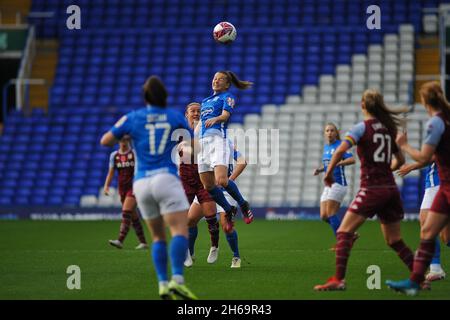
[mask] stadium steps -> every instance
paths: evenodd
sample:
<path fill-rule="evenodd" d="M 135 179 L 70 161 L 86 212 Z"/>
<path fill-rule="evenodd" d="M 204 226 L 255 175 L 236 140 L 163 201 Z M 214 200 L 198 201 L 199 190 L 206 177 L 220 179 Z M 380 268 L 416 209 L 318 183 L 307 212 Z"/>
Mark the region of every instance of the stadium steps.
<path fill-rule="evenodd" d="M 31 7 L 31 0 L 2 0 L 0 3 L 0 9 L 1 17 L 0 24 L 7 25 L 13 25 L 18 24 L 22 21 L 17 21 L 17 13 L 20 13 L 20 19 L 23 20 L 27 16 L 29 11 Z"/>
<path fill-rule="evenodd" d="M 31 75 L 31 79 L 45 79 L 47 84 L 46 86 L 38 85 L 34 85 L 30 86 L 29 96 L 31 108 L 42 108 L 46 113 L 48 109 L 49 93 L 50 88 L 53 83 L 56 71 L 58 56 L 58 42 L 54 40 L 43 40 L 41 41 L 37 41 L 36 54 L 33 64 Z"/>
<path fill-rule="evenodd" d="M 424 37 L 418 40 L 418 43 L 420 47 L 416 49 L 415 58 L 415 64 L 416 76 L 417 80 L 415 82 L 415 102 L 420 102 L 419 90 L 422 84 L 437 77 L 439 79 L 440 70 L 439 45 L 439 40 L 437 36 L 432 37 Z"/>

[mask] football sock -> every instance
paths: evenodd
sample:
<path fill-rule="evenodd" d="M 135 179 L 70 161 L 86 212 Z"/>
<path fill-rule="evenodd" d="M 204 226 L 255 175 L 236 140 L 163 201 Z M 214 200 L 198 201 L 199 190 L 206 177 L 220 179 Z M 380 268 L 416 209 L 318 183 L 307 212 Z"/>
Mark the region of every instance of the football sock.
<path fill-rule="evenodd" d="M 135 218 L 137 219 L 132 220 L 132 224 L 138 238 L 140 242 L 145 244 L 147 243 L 145 237 L 143 229 L 141 222 L 139 218 Z"/>
<path fill-rule="evenodd" d="M 212 215 L 214 216 L 206 217 L 205 218 L 205 219 L 208 225 L 208 230 L 210 234 L 211 244 L 212 247 L 218 247 L 219 239 L 219 224 L 217 220 L 216 215 Z"/>
<path fill-rule="evenodd" d="M 169 252 L 171 261 L 172 271 L 172 275 L 183 275 L 183 271 L 184 263 L 186 256 L 186 252 L 188 248 L 188 239 L 181 235 L 177 235 L 172 238 Z"/>
<path fill-rule="evenodd" d="M 237 230 L 233 230 L 233 232 L 229 233 L 226 234 L 226 238 L 229 245 L 233 253 L 234 258 L 235 257 L 239 257 L 238 240 Z"/>
<path fill-rule="evenodd" d="M 390 245 L 390 246 L 397 254 L 402 261 L 403 261 L 410 271 L 412 271 L 413 263 L 414 259 L 414 255 L 410 248 L 406 245 L 402 239 L 401 239 L 396 242 Z"/>
<path fill-rule="evenodd" d="M 131 223 L 131 218 L 132 212 L 130 211 L 123 211 L 122 214 L 122 219 L 119 232 L 119 236 L 118 240 L 123 243 L 129 231 L 129 230 Z"/>
<path fill-rule="evenodd" d="M 160 282 L 164 281 L 168 281 L 167 270 L 167 246 L 165 241 L 157 241 L 152 243 L 152 256 L 158 279 Z"/>
<path fill-rule="evenodd" d="M 245 202 L 245 201 L 240 192 L 236 184 L 233 180 L 228 180 L 228 184 L 226 188 L 225 186 L 225 190 L 231 195 L 234 200 L 236 200 L 239 205 L 239 206 L 243 206 Z"/>
<path fill-rule="evenodd" d="M 198 227 L 196 226 L 192 227 L 189 227 L 188 231 L 189 233 L 189 250 L 192 257 L 194 254 L 195 241 L 196 241 L 198 233 Z"/>
<path fill-rule="evenodd" d="M 420 244 L 415 256 L 413 266 L 413 270 L 410 276 L 410 280 L 419 284 L 423 282 L 425 278 L 425 273 L 427 269 L 434 254 L 435 246 L 435 239 L 431 240 L 420 240 Z"/>
<path fill-rule="evenodd" d="M 448 241 L 446 245 L 449 247 L 450 247 L 450 241 Z"/>
<path fill-rule="evenodd" d="M 331 227 L 336 237 L 336 235 L 337 231 L 341 223 L 341 221 L 337 215 L 337 214 L 334 215 L 328 218 L 328 220 L 327 220 Z"/>
<path fill-rule="evenodd" d="M 213 198 L 216 203 L 224 209 L 227 213 L 231 211 L 231 206 L 224 196 L 222 189 L 221 189 L 216 186 L 213 189 L 209 190 L 208 191 L 208 192 Z"/>
<path fill-rule="evenodd" d="M 436 264 L 440 265 L 440 242 L 439 237 L 436 237 L 435 242 L 435 248 L 434 255 L 431 261 L 431 265 Z"/>
<path fill-rule="evenodd" d="M 338 280 L 343 280 L 345 277 L 346 269 L 349 256 L 353 241 L 354 233 L 344 232 L 337 232 L 337 236 L 336 255 L 336 273 L 335 275 Z"/>

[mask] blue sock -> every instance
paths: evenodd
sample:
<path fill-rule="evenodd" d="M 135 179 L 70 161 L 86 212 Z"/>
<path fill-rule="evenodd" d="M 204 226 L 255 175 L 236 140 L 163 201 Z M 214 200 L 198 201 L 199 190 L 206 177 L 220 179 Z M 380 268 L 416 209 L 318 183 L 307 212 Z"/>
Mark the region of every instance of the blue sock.
<path fill-rule="evenodd" d="M 189 249 L 191 256 L 194 255 L 194 247 L 195 243 L 198 233 L 198 227 L 196 226 L 194 227 L 189 227 Z"/>
<path fill-rule="evenodd" d="M 241 206 L 245 203 L 245 201 L 240 192 L 237 186 L 234 181 L 230 180 L 228 180 L 228 184 L 226 188 L 224 189 L 234 198 L 232 199 L 236 200 L 240 207 Z"/>
<path fill-rule="evenodd" d="M 337 215 L 338 214 L 336 214 L 328 218 L 328 222 L 332 228 L 335 235 L 337 234 L 337 231 L 341 223 L 341 221 Z"/>
<path fill-rule="evenodd" d="M 238 240 L 238 236 L 236 230 L 233 230 L 233 232 L 228 234 L 226 234 L 226 238 L 230 247 L 233 252 L 233 256 L 235 257 L 239 257 Z"/>
<path fill-rule="evenodd" d="M 157 275 L 159 281 L 168 281 L 167 270 L 167 246 L 165 241 L 156 241 L 158 242 L 153 242 L 152 247 L 152 256 Z"/>
<path fill-rule="evenodd" d="M 188 248 L 188 240 L 186 237 L 180 235 L 174 236 L 171 241 L 170 248 L 170 254 L 172 269 L 172 275 L 183 275 L 183 269 L 184 265 L 183 264 L 185 260 L 186 256 L 186 252 Z"/>
<path fill-rule="evenodd" d="M 431 264 L 440 264 L 440 242 L 439 237 L 436 237 L 435 242 L 435 252 L 431 262 Z"/>
<path fill-rule="evenodd" d="M 207 191 L 209 192 L 209 194 L 213 197 L 214 201 L 226 211 L 224 212 L 228 212 L 231 210 L 231 206 L 226 199 L 224 195 L 222 190 L 216 186 L 212 189 Z"/>
<path fill-rule="evenodd" d="M 450 247 L 450 240 L 449 243 L 448 241 L 446 245 L 449 247 Z"/>

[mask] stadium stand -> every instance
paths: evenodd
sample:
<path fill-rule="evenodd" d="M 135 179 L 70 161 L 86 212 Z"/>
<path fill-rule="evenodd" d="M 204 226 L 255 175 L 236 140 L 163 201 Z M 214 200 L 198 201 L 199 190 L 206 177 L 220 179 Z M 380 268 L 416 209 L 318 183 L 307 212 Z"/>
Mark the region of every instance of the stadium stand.
<path fill-rule="evenodd" d="M 32 11 L 55 11 L 54 17 L 49 19 L 29 18 L 29 22 L 35 25 L 38 37 L 59 39 L 59 58 L 54 84 L 51 89 L 48 115 L 35 109 L 29 118 L 18 112 L 9 113 L 0 145 L 0 205 L 32 205 L 107 206 L 118 204 L 117 197 L 109 198 L 98 195 L 106 175 L 109 151 L 99 146 L 99 138 L 123 113 L 142 105 L 141 86 L 148 74 L 158 74 L 168 86 L 171 106 L 180 110 L 190 101 L 202 99 L 210 94 L 210 82 L 215 70 L 231 69 L 241 77 L 256 82 L 253 91 L 236 92 L 238 103 L 233 119 L 235 128 L 280 128 L 280 172 L 274 176 L 261 176 L 257 166 L 250 166 L 238 183 L 254 205 L 289 205 L 316 206 L 322 181 L 312 176 L 313 168 L 319 165 L 323 144 L 322 130 L 325 121 L 334 120 L 344 132 L 360 118 L 356 106 L 365 87 L 379 88 L 385 95 L 387 102 L 395 105 L 409 103 L 414 72 L 415 34 L 422 32 L 423 8 L 436 8 L 441 1 L 433 0 L 411 1 L 333 1 L 329 0 L 239 1 L 164 0 L 102 1 L 72 1 L 43 0 L 32 2 Z M 217 22 L 226 20 L 238 26 L 238 39 L 231 47 L 215 44 L 209 31 Z M 82 9 L 82 32 L 65 29 L 66 6 L 77 3 Z M 365 9 L 372 4 L 380 5 L 382 12 L 382 30 L 367 30 Z M 414 143 L 419 144 L 424 116 L 416 107 L 417 120 L 410 124 Z M 355 165 L 348 173 L 353 196 L 359 177 L 359 168 Z M 419 176 L 412 176 L 405 184 L 419 186 Z M 193 11 L 197 21 L 190 21 Z M 418 202 L 417 197 L 409 203 Z"/>

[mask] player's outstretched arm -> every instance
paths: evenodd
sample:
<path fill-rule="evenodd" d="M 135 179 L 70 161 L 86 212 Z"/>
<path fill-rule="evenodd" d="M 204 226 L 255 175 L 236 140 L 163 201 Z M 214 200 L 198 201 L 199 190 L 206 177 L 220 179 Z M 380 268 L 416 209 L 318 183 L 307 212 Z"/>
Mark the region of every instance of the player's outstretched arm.
<path fill-rule="evenodd" d="M 323 164 L 321 167 L 315 169 L 313 173 L 314 176 L 316 176 L 325 171 L 324 168 Z"/>
<path fill-rule="evenodd" d="M 109 195 L 109 187 L 111 183 L 114 176 L 114 168 L 109 168 L 109 169 L 104 185 L 104 193 L 105 195 Z"/>
<path fill-rule="evenodd" d="M 355 161 L 354 157 L 349 157 L 351 158 L 344 159 L 339 162 L 338 162 L 337 166 L 346 166 L 355 164 L 356 161 Z"/>
<path fill-rule="evenodd" d="M 399 168 L 397 172 L 400 177 L 404 177 L 405 176 L 411 172 L 415 170 L 417 170 L 421 169 L 425 167 L 431 163 L 432 162 L 428 163 L 412 162 L 414 163 L 408 163 L 403 165 Z"/>
<path fill-rule="evenodd" d="M 396 144 L 414 160 L 421 163 L 427 163 L 431 162 L 436 146 L 430 144 L 424 143 L 420 150 L 414 148 L 408 143 L 406 134 L 402 133 L 397 135 Z"/>
<path fill-rule="evenodd" d="M 205 121 L 205 126 L 206 128 L 210 127 L 216 123 L 227 122 L 231 115 L 229 111 L 223 110 L 221 115 L 216 117 L 211 118 Z"/>
<path fill-rule="evenodd" d="M 229 178 L 231 180 L 235 181 L 238 177 L 245 169 L 247 165 L 247 163 L 246 159 L 242 156 L 241 156 L 237 158 L 236 162 L 237 162 L 231 175 Z"/>
<path fill-rule="evenodd" d="M 109 131 L 103 135 L 100 142 L 101 145 L 111 147 L 115 145 L 118 141 L 111 131 Z"/>

